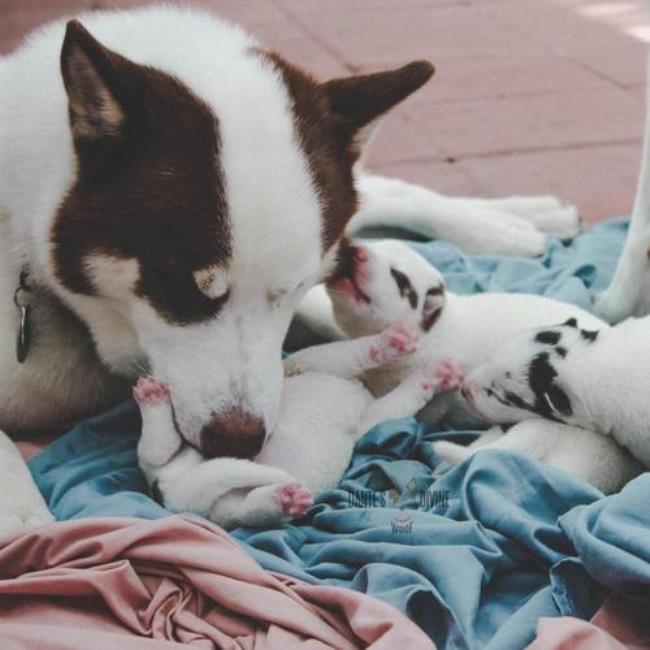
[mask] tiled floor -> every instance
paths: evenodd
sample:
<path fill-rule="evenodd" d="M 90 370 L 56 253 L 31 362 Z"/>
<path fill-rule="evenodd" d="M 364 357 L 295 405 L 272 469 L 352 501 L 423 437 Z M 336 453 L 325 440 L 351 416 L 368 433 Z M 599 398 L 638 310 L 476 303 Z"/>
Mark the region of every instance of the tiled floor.
<path fill-rule="evenodd" d="M 432 82 L 387 119 L 369 154 L 369 168 L 413 180 L 443 192 L 461 194 L 554 193 L 578 204 L 587 221 L 630 211 L 637 174 L 644 109 L 645 51 L 650 35 L 650 14 L 646 17 L 642 0 L 201 0 L 202 4 L 250 28 L 264 41 L 322 77 L 376 69 L 423 57 L 434 61 L 438 71 Z M 69 12 L 102 7 L 124 7 L 140 4 L 139 0 L 0 0 L 0 52 L 8 52 L 28 30 L 41 22 Z"/>

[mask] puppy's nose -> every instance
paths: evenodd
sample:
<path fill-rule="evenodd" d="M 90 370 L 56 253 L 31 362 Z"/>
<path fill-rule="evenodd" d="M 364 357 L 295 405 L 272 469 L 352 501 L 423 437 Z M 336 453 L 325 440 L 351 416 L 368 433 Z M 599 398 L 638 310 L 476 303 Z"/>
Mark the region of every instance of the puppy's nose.
<path fill-rule="evenodd" d="M 241 411 L 230 411 L 230 412 L 216 416 L 201 430 L 200 443 L 202 454 L 208 458 L 223 457 L 251 458 L 257 455 L 261 450 L 265 440 L 265 429 L 263 421 L 259 418 Z"/>
<path fill-rule="evenodd" d="M 365 263 L 368 259 L 368 255 L 367 251 L 363 246 L 359 245 L 355 245 L 350 247 L 353 254 L 353 258 L 356 263 Z"/>

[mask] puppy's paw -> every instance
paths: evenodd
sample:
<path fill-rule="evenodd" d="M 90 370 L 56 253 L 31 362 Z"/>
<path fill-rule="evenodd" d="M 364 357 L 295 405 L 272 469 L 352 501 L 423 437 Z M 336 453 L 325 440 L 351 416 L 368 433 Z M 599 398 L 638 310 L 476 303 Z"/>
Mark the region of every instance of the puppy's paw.
<path fill-rule="evenodd" d="M 275 490 L 275 500 L 278 507 L 283 515 L 295 517 L 301 516 L 305 514 L 313 503 L 313 496 L 311 492 L 298 483 L 289 483 L 279 485 Z"/>
<path fill-rule="evenodd" d="M 168 387 L 164 384 L 151 377 L 140 377 L 133 389 L 133 397 L 141 408 L 156 406 L 170 403 L 170 393 Z"/>
<path fill-rule="evenodd" d="M 304 371 L 302 367 L 298 358 L 296 358 L 296 354 L 284 359 L 283 365 L 284 371 L 284 375 L 287 377 L 298 375 L 303 373 Z"/>
<path fill-rule="evenodd" d="M 456 389 L 462 384 L 463 376 L 459 367 L 451 359 L 445 359 L 434 365 L 428 365 L 418 370 L 416 378 L 420 383 L 420 389 L 431 398 L 435 393 L 445 392 Z"/>
<path fill-rule="evenodd" d="M 437 381 L 437 389 L 441 391 L 457 390 L 461 385 L 464 379 L 463 374 L 459 366 L 451 359 L 442 360 L 434 369 L 433 373 Z"/>
<path fill-rule="evenodd" d="M 418 333 L 416 328 L 409 324 L 402 324 L 399 323 L 388 326 L 379 336 L 378 344 L 372 346 L 370 350 L 370 355 L 373 361 L 382 364 L 386 364 L 393 363 L 412 354 L 417 350 L 418 342 Z"/>

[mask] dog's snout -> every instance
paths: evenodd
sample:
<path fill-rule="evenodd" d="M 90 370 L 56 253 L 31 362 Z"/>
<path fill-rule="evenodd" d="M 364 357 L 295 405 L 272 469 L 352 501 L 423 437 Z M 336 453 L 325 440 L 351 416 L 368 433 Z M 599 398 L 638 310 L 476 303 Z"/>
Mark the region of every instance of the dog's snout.
<path fill-rule="evenodd" d="M 202 453 L 208 458 L 223 457 L 252 458 L 260 452 L 264 443 L 266 434 L 264 423 L 261 418 L 239 411 L 231 411 L 214 417 L 201 431 L 201 440 L 200 444 Z"/>

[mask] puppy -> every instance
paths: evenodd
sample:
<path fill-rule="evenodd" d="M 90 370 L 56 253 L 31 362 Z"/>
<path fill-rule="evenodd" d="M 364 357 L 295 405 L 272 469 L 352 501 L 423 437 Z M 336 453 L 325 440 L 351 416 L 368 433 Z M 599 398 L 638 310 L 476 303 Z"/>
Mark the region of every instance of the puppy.
<path fill-rule="evenodd" d="M 207 459 L 195 448 L 184 444 L 174 425 L 174 416 L 168 388 L 152 378 L 141 379 L 134 390 L 134 396 L 141 407 L 143 427 L 138 449 L 139 462 L 155 495 L 171 511 L 197 513 L 226 528 L 241 526 L 272 526 L 305 513 L 312 502 L 312 494 L 335 487 L 349 463 L 355 441 L 372 426 L 387 419 L 411 415 L 421 408 L 435 392 L 456 387 L 461 378 L 449 364 L 442 363 L 435 369 L 427 367 L 413 373 L 390 393 L 376 400 L 364 386 L 352 378 L 368 369 L 392 363 L 414 353 L 418 335 L 413 330 L 396 325 L 379 334 L 321 347 L 320 355 L 325 365 L 337 372 L 312 372 L 287 378 L 284 385 L 278 424 L 259 454 L 252 460 L 232 458 Z"/>
<path fill-rule="evenodd" d="M 648 337 L 650 317 L 631 319 L 611 328 L 581 329 L 574 317 L 559 326 L 532 329 L 518 333 L 497 349 L 492 357 L 473 371 L 463 384 L 462 393 L 473 410 L 489 421 L 497 423 L 515 422 L 533 416 L 609 435 L 646 466 L 650 466 L 650 407 L 647 402 L 650 386 L 650 341 Z"/>
<path fill-rule="evenodd" d="M 352 339 L 377 333 L 393 322 L 408 323 L 419 331 L 420 343 L 415 353 L 386 368 L 370 369 L 363 374 L 363 381 L 375 396 L 381 396 L 392 390 L 414 369 L 436 364 L 446 358 L 454 359 L 462 373 L 469 373 L 488 359 L 493 350 L 517 331 L 534 326 L 550 325 L 575 316 L 583 327 L 599 328 L 607 326 L 601 320 L 575 306 L 539 296 L 509 293 L 494 293 L 463 296 L 447 291 L 440 272 L 409 246 L 399 241 L 385 240 L 371 243 L 350 245 L 340 251 L 344 261 L 339 266 L 339 273 L 328 282 L 327 291 L 331 299 L 334 318 L 344 334 Z M 449 414 L 448 423 L 463 427 L 476 422 L 476 418 L 469 418 L 463 401 L 454 395 L 447 395 L 436 398 L 421 416 L 427 421 L 436 422 Z M 295 353 L 290 360 L 293 370 L 308 371 L 316 365 L 322 369 L 318 346 Z"/>
<path fill-rule="evenodd" d="M 433 446 L 436 453 L 451 466 L 456 466 L 479 451 L 487 449 L 496 449 L 520 452 L 536 460 L 563 470 L 591 484 L 605 494 L 617 492 L 630 480 L 643 471 L 643 465 L 611 438 L 587 429 L 539 418 L 525 420 L 510 427 L 495 426 L 483 434 L 472 444 L 465 446 L 446 441 L 435 442 Z"/>

